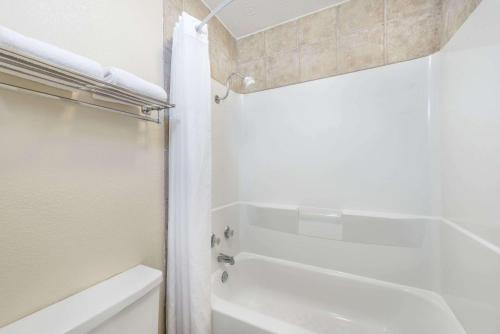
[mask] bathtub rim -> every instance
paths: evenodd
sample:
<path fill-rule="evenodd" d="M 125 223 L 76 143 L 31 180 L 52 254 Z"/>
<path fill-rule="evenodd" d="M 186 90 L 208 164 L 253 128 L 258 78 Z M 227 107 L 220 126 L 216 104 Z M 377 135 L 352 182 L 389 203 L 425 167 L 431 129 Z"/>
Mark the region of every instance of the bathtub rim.
<path fill-rule="evenodd" d="M 236 266 L 242 262 L 250 260 L 257 260 L 269 262 L 275 264 L 313 272 L 318 274 L 350 280 L 360 283 L 392 290 L 396 290 L 400 292 L 426 301 L 440 309 L 446 317 L 456 325 L 460 332 L 459 334 L 467 334 L 463 326 L 449 306 L 441 295 L 433 291 L 408 286 L 344 272 L 277 258 L 246 252 L 240 252 L 235 256 Z M 286 326 L 286 322 L 268 316 L 240 305 L 232 302 L 217 295 L 213 288 L 211 298 L 211 302 L 212 312 L 217 312 L 232 317 L 249 325 L 260 329 L 266 331 L 272 330 L 269 323 L 270 320 L 277 322 L 279 326 L 285 326 L 291 328 L 299 328 L 298 326 Z M 218 281 L 224 269 L 225 268 L 218 268 L 212 274 L 211 281 L 212 287 L 216 284 L 220 284 Z M 261 320 L 265 320 L 266 326 L 255 323 L 255 318 L 260 315 Z M 313 332 L 300 328 L 301 333 L 308 334 L 315 334 Z"/>

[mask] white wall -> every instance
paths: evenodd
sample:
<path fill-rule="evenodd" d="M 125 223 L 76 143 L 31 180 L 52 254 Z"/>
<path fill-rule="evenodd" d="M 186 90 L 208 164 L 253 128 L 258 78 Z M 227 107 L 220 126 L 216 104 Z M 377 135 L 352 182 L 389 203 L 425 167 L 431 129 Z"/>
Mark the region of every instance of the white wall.
<path fill-rule="evenodd" d="M 224 224 L 230 224 L 238 230 L 239 239 L 220 246 L 228 252 L 249 251 L 434 290 L 441 293 L 469 333 L 496 334 L 500 332 L 500 222 L 497 208 L 500 197 L 500 41 L 500 3 L 495 0 L 484 0 L 442 52 L 432 57 L 244 96 L 239 124 L 239 146 L 231 148 L 239 151 L 239 201 L 264 203 L 280 214 L 248 214 L 248 207 L 243 202 L 217 210 L 213 214 L 217 233 L 221 233 Z M 426 237 L 421 247 L 400 247 L 312 238 L 296 233 L 296 209 L 275 210 L 282 205 L 380 211 L 436 216 L 435 224 L 422 220 Z"/>
<path fill-rule="evenodd" d="M 216 219 L 231 216 L 234 210 L 240 210 L 239 228 L 239 241 L 238 250 L 284 259 L 362 276 L 430 290 L 438 289 L 438 273 L 436 262 L 438 247 L 438 224 L 435 220 L 409 216 L 378 215 L 368 212 L 344 212 L 339 219 L 341 230 L 335 238 L 331 238 L 324 232 L 332 223 L 322 221 L 322 217 L 317 216 L 304 222 L 297 207 L 291 206 L 280 207 L 250 203 L 242 203 L 217 212 Z M 322 225 L 323 233 L 316 235 L 304 234 L 300 228 L 312 224 L 317 228 Z"/>
<path fill-rule="evenodd" d="M 498 209 L 500 194 L 500 114 L 499 110 L 500 102 L 500 15 L 500 2 L 492 0 L 484 0 L 441 53 L 441 95 L 443 152 L 443 184 L 444 214 L 447 218 L 462 224 L 476 233 L 500 245 L 500 215 Z"/>
<path fill-rule="evenodd" d="M 212 106 L 212 206 L 214 209 L 212 216 L 212 232 L 216 234 L 222 241 L 212 251 L 212 270 L 216 270 L 219 266 L 216 259 L 219 252 L 224 252 L 228 254 L 236 254 L 239 250 L 239 210 L 237 205 L 231 205 L 239 200 L 239 155 L 238 157 L 239 145 L 238 136 L 240 129 L 239 117 L 241 112 L 243 96 L 231 91 L 229 97 L 220 104 L 216 104 L 214 100 Z M 226 91 L 226 87 L 212 79 L 212 96 L 218 95 L 223 96 Z M 229 240 L 225 240 L 223 236 L 224 228 L 229 225 L 235 230 L 235 236 Z"/>
<path fill-rule="evenodd" d="M 120 115 L 64 102 L 0 89 L 0 326 L 40 309 L 140 263 L 162 269 L 164 265 L 164 125 L 149 124 Z M 162 84 L 162 15 L 162 0 L 132 0 L 112 1 L 90 0 L 1 0 L 0 5 L 0 24 L 29 35 L 93 58 L 101 63 L 120 66 L 158 84 Z"/>
<path fill-rule="evenodd" d="M 238 136 L 240 129 L 239 117 L 240 117 L 243 96 L 232 91 L 228 98 L 220 104 L 216 104 L 214 100 L 212 106 L 212 206 L 214 208 L 232 203 L 239 200 L 239 167 L 238 154 L 239 148 Z M 214 80 L 212 80 L 212 96 L 218 95 L 223 96 L 226 91 L 226 87 Z"/>
<path fill-rule="evenodd" d="M 436 171 L 431 163 L 436 124 L 431 123 L 429 103 L 430 61 L 428 57 L 418 60 L 365 71 L 242 96 L 232 93 L 229 101 L 213 107 L 214 186 L 214 207 L 220 207 L 236 201 L 264 203 L 274 207 L 282 204 L 289 208 L 270 215 L 251 215 L 253 206 L 238 204 L 216 209 L 213 215 L 213 230 L 220 238 L 225 225 L 236 228 L 236 238 L 222 243 L 213 251 L 214 259 L 219 251 L 235 253 L 241 250 L 310 264 L 427 289 L 437 289 L 436 269 L 434 265 L 436 245 L 436 225 L 426 220 L 414 220 L 422 239 L 415 245 L 380 244 L 369 236 L 363 240 L 333 240 L 313 238 L 297 233 L 296 206 L 304 206 L 429 215 L 436 211 L 434 200 Z M 284 211 L 289 220 L 279 217 Z M 272 208 L 258 211 L 275 212 Z M 353 226 L 351 221 L 345 233 Z"/>
<path fill-rule="evenodd" d="M 433 190 L 430 156 L 430 123 L 428 103 L 429 59 L 424 58 L 407 62 L 301 84 L 245 95 L 240 126 L 240 199 L 246 201 L 347 209 L 418 214 L 433 214 L 432 197 Z"/>
<path fill-rule="evenodd" d="M 498 210 L 500 195 L 500 2 L 496 0 L 483 0 L 476 10 L 435 60 L 438 65 L 440 84 L 439 108 L 442 113 L 442 165 L 443 211 L 445 218 L 470 232 L 461 233 L 447 225 L 442 226 L 442 260 L 442 293 L 469 333 L 495 334 L 500 332 L 500 239 L 500 215 Z"/>

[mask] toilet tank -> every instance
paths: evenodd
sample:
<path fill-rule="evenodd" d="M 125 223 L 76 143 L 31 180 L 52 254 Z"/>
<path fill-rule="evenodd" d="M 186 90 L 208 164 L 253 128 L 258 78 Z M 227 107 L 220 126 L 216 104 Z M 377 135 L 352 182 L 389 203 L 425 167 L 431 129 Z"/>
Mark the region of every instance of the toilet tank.
<path fill-rule="evenodd" d="M 48 307 L 4 327 L 0 328 L 0 334 L 118 334 L 158 334 L 158 316 L 160 293 L 160 285 L 162 281 L 162 273 L 158 270 L 140 265 L 100 283 Z"/>

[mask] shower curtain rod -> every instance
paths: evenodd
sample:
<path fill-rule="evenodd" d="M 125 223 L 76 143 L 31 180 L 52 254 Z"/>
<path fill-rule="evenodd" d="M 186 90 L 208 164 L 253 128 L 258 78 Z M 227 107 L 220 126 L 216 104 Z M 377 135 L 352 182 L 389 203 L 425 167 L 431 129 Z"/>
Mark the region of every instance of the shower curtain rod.
<path fill-rule="evenodd" d="M 196 30 L 199 34 L 201 32 L 204 26 L 208 23 L 210 19 L 227 6 L 235 0 L 224 0 L 213 10 L 210 13 L 196 28 Z"/>

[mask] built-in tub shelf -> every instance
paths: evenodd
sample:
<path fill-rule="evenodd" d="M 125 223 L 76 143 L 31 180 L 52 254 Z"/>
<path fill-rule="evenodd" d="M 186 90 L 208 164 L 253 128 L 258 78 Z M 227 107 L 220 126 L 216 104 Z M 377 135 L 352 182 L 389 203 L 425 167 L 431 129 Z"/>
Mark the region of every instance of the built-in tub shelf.
<path fill-rule="evenodd" d="M 0 86 L 24 91 L 39 94 L 98 108 L 104 110 L 112 111 L 143 120 L 159 123 L 162 110 L 174 107 L 174 105 L 136 93 L 126 89 L 49 63 L 5 48 L 0 48 Z"/>

